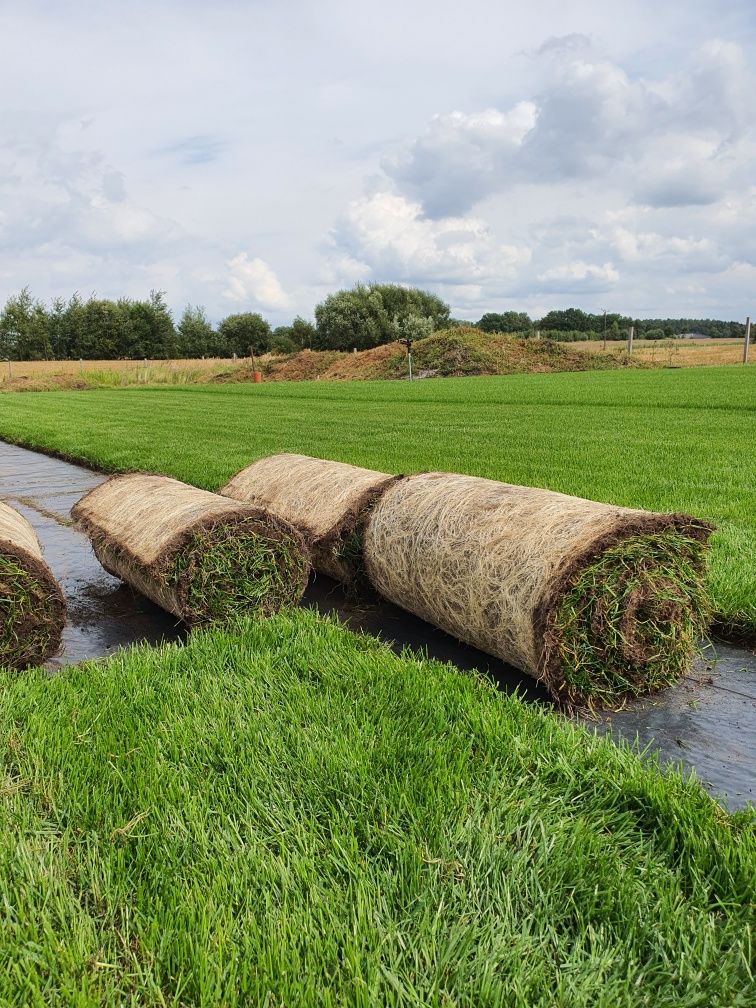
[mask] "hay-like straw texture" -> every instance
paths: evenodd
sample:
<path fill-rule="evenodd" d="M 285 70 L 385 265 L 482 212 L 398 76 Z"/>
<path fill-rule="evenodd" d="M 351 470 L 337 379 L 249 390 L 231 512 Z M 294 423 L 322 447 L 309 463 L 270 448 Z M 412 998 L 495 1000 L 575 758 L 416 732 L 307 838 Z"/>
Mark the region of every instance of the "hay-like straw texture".
<path fill-rule="evenodd" d="M 285 522 L 258 509 L 163 476 L 136 473 L 112 477 L 81 499 L 71 511 L 77 526 L 89 536 L 98 559 L 109 573 L 117 576 L 192 626 L 225 621 L 244 614 L 268 615 L 301 599 L 310 569 L 308 549 L 300 533 Z"/>
<path fill-rule="evenodd" d="M 311 549 L 314 569 L 352 586 L 358 584 L 362 575 L 362 534 L 367 514 L 384 491 L 401 478 L 343 463 L 295 454 L 279 454 L 259 460 L 239 472 L 219 491 L 224 495 L 256 505 L 292 524 L 302 532 Z"/>
<path fill-rule="evenodd" d="M 598 503 L 541 489 L 514 486 L 464 475 L 429 473 L 407 478 L 386 491 L 367 520 L 364 541 L 365 567 L 372 584 L 384 597 L 463 640 L 544 681 L 554 696 L 567 703 L 614 702 L 674 682 L 692 660 L 696 636 L 705 630 L 708 615 L 703 580 L 704 553 L 711 526 L 682 514 L 657 514 Z"/>
<path fill-rule="evenodd" d="M 23 516 L 4 503 L 0 501 L 0 665 L 19 669 L 41 664 L 59 650 L 66 614 L 66 608 L 62 591 L 43 558 L 42 551 L 33 528 Z"/>

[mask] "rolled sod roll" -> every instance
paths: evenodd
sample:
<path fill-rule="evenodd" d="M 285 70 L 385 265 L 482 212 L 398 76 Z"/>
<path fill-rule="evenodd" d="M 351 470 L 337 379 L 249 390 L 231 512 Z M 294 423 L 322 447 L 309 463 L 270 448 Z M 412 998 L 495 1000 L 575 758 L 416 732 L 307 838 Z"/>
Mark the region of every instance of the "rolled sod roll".
<path fill-rule="evenodd" d="M 104 568 L 192 626 L 226 622 L 243 615 L 268 615 L 300 600 L 310 571 L 309 551 L 301 534 L 286 522 L 261 510 L 163 476 L 138 473 L 114 476 L 83 497 L 71 511 L 77 527 L 89 536 L 95 553 Z"/>
<path fill-rule="evenodd" d="M 658 514 L 603 504 L 541 489 L 515 486 L 469 476 L 435 472 L 409 477 L 387 490 L 371 513 L 365 529 L 364 546 L 366 573 L 379 594 L 453 635 L 544 681 L 553 695 L 565 704 L 611 704 L 673 683 L 690 666 L 697 638 L 706 628 L 710 611 L 704 581 L 706 545 L 712 526 L 684 514 Z"/>
<path fill-rule="evenodd" d="M 362 537 L 366 516 L 385 490 L 402 478 L 338 462 L 320 459 L 297 454 L 279 454 L 258 460 L 239 472 L 220 490 L 221 494 L 256 505 L 289 522 L 302 532 L 311 549 L 315 569 L 349 585 L 356 585 L 362 577 Z"/>
<path fill-rule="evenodd" d="M 43 663 L 59 650 L 66 617 L 66 606 L 61 589 L 44 560 L 40 545 L 33 528 L 25 518 L 5 503 L 0 502 L 0 665 L 20 669 Z"/>

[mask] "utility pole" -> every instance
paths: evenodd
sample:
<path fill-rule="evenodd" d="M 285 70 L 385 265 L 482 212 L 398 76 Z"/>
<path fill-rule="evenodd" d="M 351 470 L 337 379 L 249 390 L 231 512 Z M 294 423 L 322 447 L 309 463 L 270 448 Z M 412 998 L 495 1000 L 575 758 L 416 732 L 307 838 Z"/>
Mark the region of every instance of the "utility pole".
<path fill-rule="evenodd" d="M 628 344 L 627 348 L 629 354 L 632 354 L 633 348 L 634 329 L 635 327 L 631 325 L 628 332 Z"/>
<path fill-rule="evenodd" d="M 603 318 L 603 349 L 605 352 L 607 347 L 606 330 L 607 310 L 605 308 L 603 311 L 604 320 Z"/>
<path fill-rule="evenodd" d="M 413 380 L 412 367 L 412 345 L 413 341 L 411 338 L 407 338 L 402 341 L 405 346 L 407 351 L 408 373 L 408 377 L 411 382 Z"/>
<path fill-rule="evenodd" d="M 749 315 L 746 321 L 745 335 L 744 339 L 743 356 L 743 364 L 748 364 L 749 346 L 751 334 L 751 319 Z"/>

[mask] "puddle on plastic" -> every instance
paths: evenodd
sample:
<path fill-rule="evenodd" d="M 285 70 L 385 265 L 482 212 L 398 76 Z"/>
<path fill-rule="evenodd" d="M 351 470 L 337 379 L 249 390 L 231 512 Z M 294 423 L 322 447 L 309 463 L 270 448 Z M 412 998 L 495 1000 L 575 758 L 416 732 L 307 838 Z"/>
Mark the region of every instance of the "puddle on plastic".
<path fill-rule="evenodd" d="M 48 665 L 52 668 L 100 657 L 137 642 L 157 643 L 182 639 L 187 631 L 171 616 L 103 570 L 93 554 L 87 540 L 70 526 L 70 507 L 105 477 L 79 466 L 0 442 L 0 497 L 16 508 L 34 525 L 47 561 L 65 591 L 69 611 L 60 654 Z M 756 719 L 756 653 L 716 641 L 697 664 L 693 675 L 674 687 L 620 712 L 606 714 L 587 726 L 627 737 L 667 761 L 680 762 L 687 769 L 694 769 L 708 790 L 732 809 L 756 799 L 756 785 L 753 772 Z M 518 690 L 524 697 L 551 706 L 551 701 L 544 688 L 522 673 L 458 641 L 396 607 L 380 600 L 356 605 L 350 602 L 335 582 L 321 575 L 312 578 L 302 604 L 341 617 L 350 627 L 379 636 L 397 651 L 407 647 L 465 670 L 476 669 L 491 676 L 503 691 Z"/>

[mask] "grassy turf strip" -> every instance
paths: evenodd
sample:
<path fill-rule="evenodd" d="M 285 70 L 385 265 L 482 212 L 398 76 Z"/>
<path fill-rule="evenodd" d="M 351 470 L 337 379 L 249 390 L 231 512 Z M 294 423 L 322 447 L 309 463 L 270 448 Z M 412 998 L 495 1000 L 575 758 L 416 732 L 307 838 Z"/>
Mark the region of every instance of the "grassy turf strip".
<path fill-rule="evenodd" d="M 717 612 L 756 630 L 756 414 L 753 373 L 742 367 L 684 370 L 524 375 L 397 382 L 316 382 L 164 389 L 4 395 L 0 398 L 0 436 L 65 453 L 111 470 L 158 471 L 213 490 L 253 459 L 284 450 L 331 458 L 388 472 L 412 472 L 437 469 L 474 474 L 518 484 L 543 487 L 611 503 L 659 511 L 686 511 L 716 524 L 709 586 Z"/>
<path fill-rule="evenodd" d="M 253 530 L 245 531 L 243 525 L 222 526 L 191 533 L 186 543 L 172 557 L 165 573 L 167 583 L 173 587 L 181 584 L 188 621 L 193 624 L 226 623 L 252 614 L 271 615 L 281 607 L 297 604 L 309 566 L 308 560 L 293 540 L 265 538 Z"/>
<path fill-rule="evenodd" d="M 58 626 L 54 616 L 47 612 L 45 592 L 33 576 L 18 560 L 11 556 L 0 555 L 0 666 L 7 665 L 22 668 L 47 653 L 53 630 L 57 631 Z"/>
<path fill-rule="evenodd" d="M 0 1003 L 7 1005 L 246 1005 L 569 1006 L 750 1006 L 749 927 L 753 899 L 754 819 L 748 812 L 729 816 L 695 783 L 643 764 L 630 752 L 438 663 L 395 657 L 383 645 L 304 612 L 239 628 L 196 632 L 186 645 L 136 650 L 103 662 L 65 669 L 57 677 L 5 675 L 0 684 L 0 720 L 5 778 L 0 805 Z"/>
<path fill-rule="evenodd" d="M 565 681 L 564 693 L 571 702 L 596 702 L 607 705 L 673 684 L 686 671 L 698 637 L 705 633 L 709 615 L 709 604 L 703 577 L 706 547 L 699 541 L 678 533 L 667 532 L 649 536 L 634 536 L 603 552 L 597 560 L 581 571 L 562 600 L 554 623 Z M 628 612 L 638 594 L 643 598 L 635 614 Z"/>

